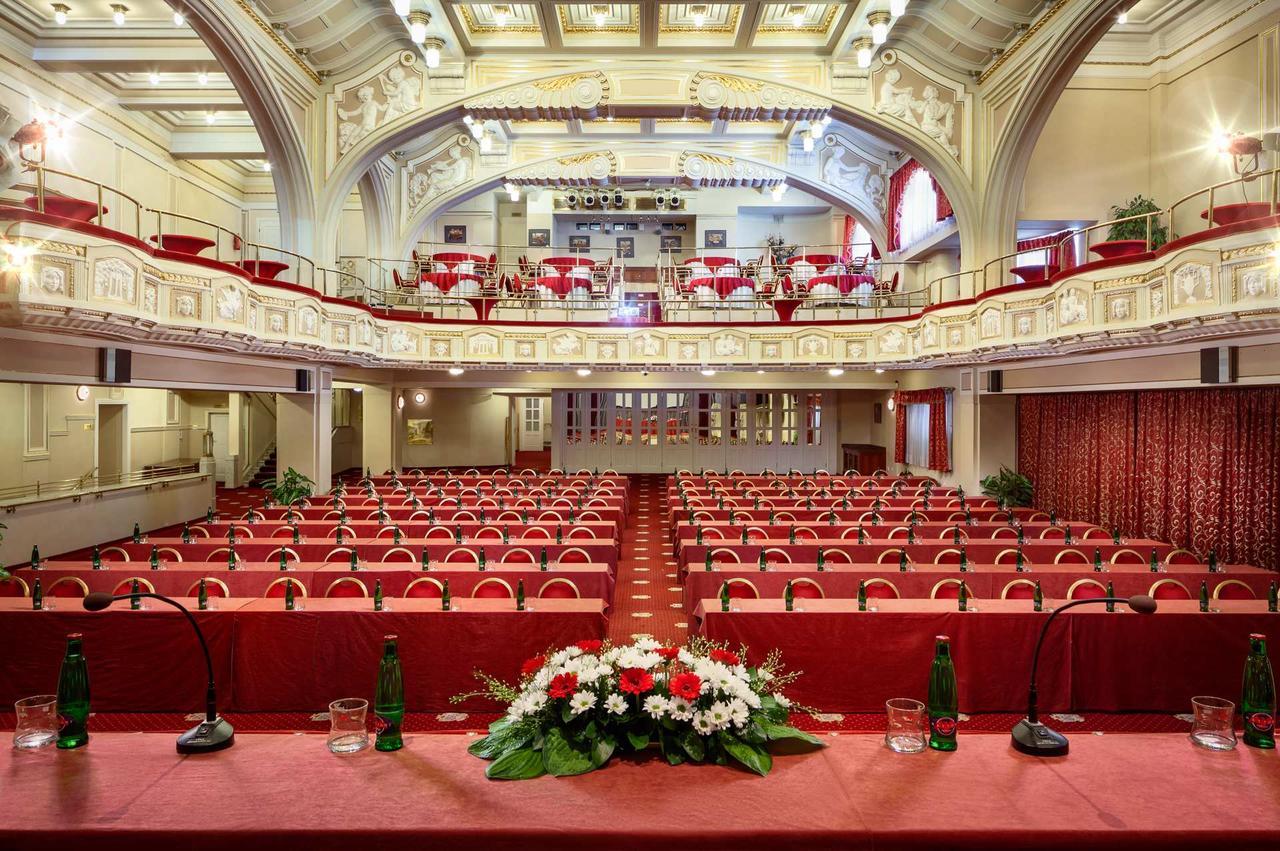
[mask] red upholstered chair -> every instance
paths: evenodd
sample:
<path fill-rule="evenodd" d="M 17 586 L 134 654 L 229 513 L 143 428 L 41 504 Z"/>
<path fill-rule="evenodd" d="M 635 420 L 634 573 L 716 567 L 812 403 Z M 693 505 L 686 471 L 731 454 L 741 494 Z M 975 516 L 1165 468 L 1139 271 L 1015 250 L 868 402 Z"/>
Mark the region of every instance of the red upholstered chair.
<path fill-rule="evenodd" d="M 471 596 L 474 598 L 507 599 L 515 596 L 511 586 L 503 579 L 496 577 L 490 577 L 480 581 L 473 589 Z"/>
<path fill-rule="evenodd" d="M 282 537 L 292 537 L 292 528 L 288 526 L 280 526 L 272 531 L 269 537 L 273 538 Z"/>
<path fill-rule="evenodd" d="M 959 594 L 959 588 L 962 580 L 953 578 L 945 578 L 936 583 L 931 590 L 930 599 L 957 599 Z M 969 589 L 969 598 L 972 599 L 977 596 L 973 594 L 971 586 L 967 586 Z"/>
<path fill-rule="evenodd" d="M 1087 529 L 1085 531 L 1081 536 L 1082 541 L 1092 538 L 1101 539 L 1108 539 L 1112 536 L 1107 531 L 1099 527 L 1094 526 Z"/>
<path fill-rule="evenodd" d="M 456 547 L 448 552 L 442 560 L 447 563 L 467 563 L 478 564 L 479 560 L 478 552 L 464 547 Z"/>
<path fill-rule="evenodd" d="M 228 598 L 231 596 L 228 585 L 222 580 L 215 577 L 204 577 L 206 588 L 206 596 L 213 598 Z M 200 580 L 196 579 L 187 590 L 185 596 L 190 597 L 194 597 L 198 596 Z"/>
<path fill-rule="evenodd" d="M 868 599 L 899 599 L 901 595 L 896 585 L 888 579 L 880 578 L 874 578 L 866 581 L 865 588 Z"/>
<path fill-rule="evenodd" d="M 1213 600 L 1251 600 L 1257 598 L 1251 587 L 1242 581 L 1234 579 L 1227 579 L 1217 585 L 1213 592 Z"/>
<path fill-rule="evenodd" d="M 1085 599 L 1094 599 L 1107 596 L 1105 585 L 1098 581 L 1090 578 L 1082 578 L 1072 583 L 1067 592 L 1068 600 Z"/>
<path fill-rule="evenodd" d="M 531 564 L 537 563 L 538 560 L 530 550 L 518 547 L 508 549 L 501 553 L 499 559 L 502 563 Z"/>
<path fill-rule="evenodd" d="M 885 550 L 880 553 L 876 560 L 877 563 L 898 562 L 902 554 L 906 550 L 898 549 Z M 913 560 L 908 553 L 907 558 L 908 563 L 912 563 Z"/>
<path fill-rule="evenodd" d="M 139 585 L 139 589 L 144 592 L 155 593 L 154 585 L 150 581 L 144 577 L 139 576 L 137 577 L 130 577 L 120 580 L 115 586 L 111 592 L 112 596 L 129 593 L 132 588 L 132 582 L 136 579 Z"/>
<path fill-rule="evenodd" d="M 722 564 L 739 564 L 741 560 L 737 552 L 731 549 L 722 547 L 712 550 L 711 555 L 711 559 L 713 563 Z"/>
<path fill-rule="evenodd" d="M 837 563 L 852 564 L 853 559 L 846 551 L 838 549 L 824 550 L 824 560 L 826 564 Z"/>
<path fill-rule="evenodd" d="M 26 582 L 19 576 L 12 576 L 7 580 L 0 582 L 0 597 L 26 597 L 30 596 L 30 589 Z"/>
<path fill-rule="evenodd" d="M 299 554 L 289 547 L 278 547 L 270 552 L 265 561 L 272 563 L 278 563 L 279 556 L 283 551 L 287 562 L 298 563 L 301 561 Z"/>
<path fill-rule="evenodd" d="M 410 581 L 403 595 L 407 598 L 443 598 L 443 586 L 440 581 L 432 577 L 420 577 Z"/>
<path fill-rule="evenodd" d="M 1061 540 L 1065 539 L 1065 527 L 1050 526 L 1042 530 L 1040 536 L 1040 540 Z"/>
<path fill-rule="evenodd" d="M 339 578 L 330 583 L 325 592 L 325 598 L 368 598 L 368 589 L 360 579 L 348 576 Z"/>
<path fill-rule="evenodd" d="M 502 536 L 502 530 L 495 527 L 487 526 L 478 530 L 473 537 L 477 540 L 501 540 Z"/>
<path fill-rule="evenodd" d="M 89 588 L 83 580 L 77 577 L 65 576 L 53 582 L 44 593 L 45 596 L 56 597 L 83 598 L 89 593 Z"/>
<path fill-rule="evenodd" d="M 1005 585 L 1001 593 L 1001 599 L 1032 599 L 1034 596 L 1035 582 L 1025 579 L 1014 579 Z"/>
<path fill-rule="evenodd" d="M 795 537 L 797 541 L 804 540 L 817 540 L 819 536 L 816 531 L 811 528 L 802 526 L 800 527 L 795 527 Z"/>
<path fill-rule="evenodd" d="M 743 578 L 732 578 L 727 580 L 729 597 L 737 599 L 759 599 L 759 592 L 756 586 L 750 580 Z"/>
<path fill-rule="evenodd" d="M 1148 561 L 1139 553 L 1133 549 L 1126 548 L 1115 551 L 1109 560 L 1113 564 L 1144 564 Z"/>
<path fill-rule="evenodd" d="M 1087 564 L 1091 563 L 1091 558 L 1081 551 L 1074 549 L 1064 549 L 1056 554 L 1054 560 L 1054 564 Z"/>
<path fill-rule="evenodd" d="M 324 563 L 336 563 L 349 562 L 352 550 L 348 547 L 336 547 L 327 553 L 324 559 Z"/>
<path fill-rule="evenodd" d="M 775 547 L 765 549 L 765 554 L 766 562 L 774 562 L 791 564 L 792 560 L 789 553 L 783 549 Z"/>
<path fill-rule="evenodd" d="M 305 597 L 307 592 L 304 584 L 298 579 L 294 577 L 280 577 L 269 584 L 264 594 L 264 598 L 283 598 L 285 595 L 285 583 L 292 583 L 295 596 Z"/>
<path fill-rule="evenodd" d="M 406 548 L 402 547 L 395 547 L 384 553 L 381 559 L 381 563 L 416 563 L 418 558 L 413 552 Z"/>
<path fill-rule="evenodd" d="M 221 562 L 225 564 L 230 555 L 231 551 L 228 547 L 219 547 L 211 552 L 205 559 L 206 562 Z M 244 560 L 243 556 L 237 552 L 234 557 L 237 565 L 243 564 Z"/>
<path fill-rule="evenodd" d="M 537 596 L 541 598 L 554 599 L 577 599 L 581 597 L 580 591 L 572 581 L 566 578 L 560 577 L 548 580 L 540 589 Z"/>
<path fill-rule="evenodd" d="M 591 563 L 591 556 L 584 550 L 577 547 L 566 549 L 556 560 L 557 564 Z"/>
<path fill-rule="evenodd" d="M 1177 548 L 1170 552 L 1164 560 L 1166 564 L 1200 564 L 1202 561 L 1199 556 L 1185 549 Z"/>
<path fill-rule="evenodd" d="M 1155 581 L 1147 594 L 1157 600 L 1190 600 L 1193 596 L 1186 586 L 1176 579 L 1166 578 Z"/>
<path fill-rule="evenodd" d="M 1017 558 L 1017 548 L 1011 548 L 1000 551 L 994 559 L 994 564 L 1016 564 Z M 1024 565 L 1032 563 L 1024 556 Z"/>
<path fill-rule="evenodd" d="M 432 526 L 427 529 L 422 537 L 426 540 L 437 539 L 447 541 L 453 541 L 455 536 L 453 530 L 443 526 Z"/>
<path fill-rule="evenodd" d="M 821 599 L 825 597 L 825 594 L 819 583 L 812 579 L 803 577 L 792 580 L 793 597 L 799 599 Z"/>
<path fill-rule="evenodd" d="M 959 549 L 949 548 L 939 552 L 935 557 L 934 564 L 959 564 L 961 553 Z"/>
<path fill-rule="evenodd" d="M 127 551 L 120 547 L 112 546 L 101 549 L 99 554 L 101 561 L 122 562 L 127 562 L 131 560 Z"/>

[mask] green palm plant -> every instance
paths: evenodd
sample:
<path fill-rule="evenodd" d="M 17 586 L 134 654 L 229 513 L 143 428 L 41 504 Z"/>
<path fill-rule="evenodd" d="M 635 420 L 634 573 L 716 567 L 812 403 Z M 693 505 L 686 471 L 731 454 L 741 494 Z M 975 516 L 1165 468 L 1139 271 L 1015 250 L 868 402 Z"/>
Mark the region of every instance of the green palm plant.
<path fill-rule="evenodd" d="M 1033 494 L 1033 484 L 1029 478 L 1007 467 L 1002 465 L 998 474 L 987 476 L 981 480 L 981 489 L 985 495 L 1002 501 L 1009 506 L 1031 506 Z"/>
<path fill-rule="evenodd" d="M 1159 214 L 1161 209 L 1154 200 L 1138 195 L 1121 206 L 1112 206 L 1111 211 L 1112 219 L 1129 219 L 1125 221 L 1118 221 L 1109 228 L 1107 241 L 1134 240 L 1147 240 L 1147 218 L 1130 218 L 1152 214 Z M 1151 250 L 1162 246 L 1168 239 L 1168 229 L 1159 223 L 1158 215 L 1151 215 Z"/>
<path fill-rule="evenodd" d="M 271 491 L 272 500 L 279 505 L 290 505 L 298 500 L 306 498 L 314 492 L 315 483 L 303 474 L 289 466 Z"/>

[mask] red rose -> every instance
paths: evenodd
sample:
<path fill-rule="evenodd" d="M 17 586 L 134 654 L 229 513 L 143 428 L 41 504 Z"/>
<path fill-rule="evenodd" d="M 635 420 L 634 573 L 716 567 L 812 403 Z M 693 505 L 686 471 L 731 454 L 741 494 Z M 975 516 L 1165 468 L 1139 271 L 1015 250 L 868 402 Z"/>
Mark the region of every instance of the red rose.
<path fill-rule="evenodd" d="M 702 679 L 694 673 L 686 672 L 677 675 L 670 680 L 670 691 L 671 695 L 693 701 L 699 697 L 701 691 Z"/>
<path fill-rule="evenodd" d="M 619 680 L 619 689 L 624 692 L 638 695 L 651 690 L 653 686 L 653 678 L 641 668 L 629 668 L 622 671 Z"/>
<path fill-rule="evenodd" d="M 668 662 L 675 660 L 678 656 L 679 652 L 679 647 L 660 647 L 655 652 L 663 659 Z"/>
<path fill-rule="evenodd" d="M 585 640 L 577 642 L 574 646 L 586 654 L 598 654 L 603 645 L 603 641 L 594 639 L 592 640 Z"/>
<path fill-rule="evenodd" d="M 545 656 L 539 655 L 530 658 L 522 664 L 520 673 L 521 677 L 532 675 L 542 668 L 546 662 Z"/>
<path fill-rule="evenodd" d="M 550 683 L 548 689 L 548 695 L 553 698 L 566 698 L 571 696 L 577 690 L 578 682 L 577 674 L 573 673 L 564 673 L 553 678 Z"/>
<path fill-rule="evenodd" d="M 740 664 L 740 659 L 736 654 L 726 650 L 720 649 L 715 649 L 710 652 L 709 657 L 712 660 L 730 666 L 736 666 Z"/>

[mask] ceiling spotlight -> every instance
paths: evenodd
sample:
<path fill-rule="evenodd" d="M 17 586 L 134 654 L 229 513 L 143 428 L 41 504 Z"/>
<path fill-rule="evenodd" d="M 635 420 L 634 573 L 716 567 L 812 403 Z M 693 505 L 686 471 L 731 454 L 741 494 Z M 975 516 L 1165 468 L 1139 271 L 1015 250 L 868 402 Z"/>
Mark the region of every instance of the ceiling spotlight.
<path fill-rule="evenodd" d="M 891 394 L 888 400 L 887 399 L 886 407 L 888 411 L 893 412 L 896 407 L 896 394 Z"/>
<path fill-rule="evenodd" d="M 182 27 L 185 23 L 184 15 L 178 11 L 174 11 L 172 17 L 173 24 L 177 27 Z"/>
<path fill-rule="evenodd" d="M 1128 19 L 1127 15 L 1127 11 L 1120 13 L 1117 18 L 1117 24 L 1123 25 L 1127 23 Z"/>
<path fill-rule="evenodd" d="M 836 367 L 828 369 L 829 376 L 834 377 L 841 377 L 844 373 L 844 369 Z"/>
<path fill-rule="evenodd" d="M 755 370 L 757 375 L 762 375 L 766 374 L 766 371 L 762 369 Z"/>
<path fill-rule="evenodd" d="M 908 0 L 890 0 L 889 7 L 890 14 L 894 17 L 901 17 L 905 12 L 908 5 Z"/>
<path fill-rule="evenodd" d="M 705 24 L 707 12 L 707 4 L 694 4 L 689 7 L 695 28 L 702 28 Z"/>
<path fill-rule="evenodd" d="M 421 405 L 425 403 L 426 399 L 426 395 L 421 391 L 417 391 L 414 395 L 414 400 L 416 404 Z"/>
<path fill-rule="evenodd" d="M 576 374 L 580 377 L 587 377 L 592 374 L 592 370 L 588 368 L 580 368 L 576 370 Z"/>
<path fill-rule="evenodd" d="M 397 402 L 396 402 L 398 410 L 403 410 L 405 406 L 405 399 L 402 393 L 397 396 Z"/>
<path fill-rule="evenodd" d="M 211 110 L 206 113 L 205 119 L 207 125 L 212 125 L 216 122 L 217 118 L 216 113 Z"/>
<path fill-rule="evenodd" d="M 78 401 L 84 402 L 89 398 L 90 392 L 90 388 L 85 385 L 79 385 L 76 390 L 75 394 Z"/>
<path fill-rule="evenodd" d="M 156 72 L 151 72 L 149 76 L 149 81 L 152 86 L 156 86 L 160 84 L 161 80 L 160 74 Z"/>
<path fill-rule="evenodd" d="M 614 192 L 612 202 L 615 207 L 622 207 L 625 202 L 625 197 L 621 189 L 615 189 Z"/>
<path fill-rule="evenodd" d="M 54 3 L 52 6 L 54 13 L 54 20 L 57 25 L 61 26 L 66 24 L 68 19 L 68 14 L 70 9 L 67 5 L 60 3 Z"/>
<path fill-rule="evenodd" d="M 112 20 L 116 26 L 124 26 L 126 21 L 126 15 L 129 10 L 126 6 L 119 4 L 111 4 L 112 14 Z"/>
<path fill-rule="evenodd" d="M 654 203 L 656 208 L 661 209 L 665 209 L 667 202 L 667 197 L 665 193 L 659 191 L 654 194 Z"/>
<path fill-rule="evenodd" d="M 699 371 L 703 376 L 708 377 L 712 377 L 716 375 L 716 371 L 713 369 L 703 369 Z"/>
<path fill-rule="evenodd" d="M 452 367 L 448 369 L 449 375 L 455 377 L 461 376 L 464 372 L 464 369 L 460 367 Z"/>
<path fill-rule="evenodd" d="M 607 4 L 593 4 L 591 7 L 591 13 L 596 27 L 603 27 L 610 11 L 610 6 Z"/>
<path fill-rule="evenodd" d="M 411 0 L 392 0 L 393 11 L 398 16 L 403 18 L 408 16 L 411 10 Z"/>
<path fill-rule="evenodd" d="M 362 393 L 363 389 L 363 388 L 359 386 L 355 386 L 351 388 L 350 388 L 352 392 L 357 393 Z"/>
<path fill-rule="evenodd" d="M 272 164 L 268 161 L 264 161 L 262 164 L 262 171 L 268 173 L 272 171 Z"/>
<path fill-rule="evenodd" d="M 209 77 L 207 73 L 202 71 L 198 73 L 197 78 L 198 84 L 202 86 L 207 85 L 209 81 Z"/>
<path fill-rule="evenodd" d="M 597 200 L 597 196 L 593 193 L 588 192 L 583 199 L 584 206 L 588 208 L 592 208 L 596 206 Z"/>
<path fill-rule="evenodd" d="M 887 371 L 882 367 L 878 367 L 876 368 L 875 369 L 875 373 L 878 374 L 883 374 Z"/>
<path fill-rule="evenodd" d="M 787 7 L 786 13 L 790 18 L 793 27 L 800 28 L 804 25 L 806 6 L 802 4 L 794 4 Z"/>
<path fill-rule="evenodd" d="M 668 199 L 668 207 L 673 210 L 680 209 L 683 204 L 683 197 L 673 192 Z"/>
<path fill-rule="evenodd" d="M 867 22 L 870 27 L 872 40 L 875 45 L 882 45 L 887 39 L 889 25 L 892 19 L 889 13 L 881 10 L 870 13 L 867 17 Z"/>
<path fill-rule="evenodd" d="M 409 34 L 413 43 L 421 45 L 425 42 L 427 35 L 427 29 L 431 19 L 429 14 L 419 11 L 415 11 L 407 15 Z"/>
<path fill-rule="evenodd" d="M 492 4 L 491 9 L 495 24 L 499 27 L 504 27 L 511 15 L 511 6 L 503 4 Z"/>
<path fill-rule="evenodd" d="M 428 69 L 435 69 L 439 67 L 441 60 L 441 52 L 444 46 L 444 42 L 439 39 L 431 39 L 425 42 L 425 62 Z"/>
<path fill-rule="evenodd" d="M 852 46 L 856 54 L 857 66 L 864 69 L 870 67 L 873 55 L 873 45 L 871 39 L 864 37 L 853 40 Z"/>

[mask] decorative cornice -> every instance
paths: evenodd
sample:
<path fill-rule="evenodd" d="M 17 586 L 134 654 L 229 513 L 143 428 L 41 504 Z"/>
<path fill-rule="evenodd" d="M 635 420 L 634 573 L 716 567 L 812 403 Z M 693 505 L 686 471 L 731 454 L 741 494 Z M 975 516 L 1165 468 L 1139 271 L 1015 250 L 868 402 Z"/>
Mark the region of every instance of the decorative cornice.
<path fill-rule="evenodd" d="M 293 63 L 317 85 L 322 83 L 322 77 L 305 62 L 301 56 L 258 14 L 246 0 L 235 0 L 236 4 L 258 27 L 269 38 L 283 51 Z"/>
<path fill-rule="evenodd" d="M 985 83 L 992 75 L 1016 53 L 1040 30 L 1061 11 L 1067 6 L 1069 0 L 1059 0 L 1038 19 L 986 69 L 978 77 L 979 84 Z"/>

